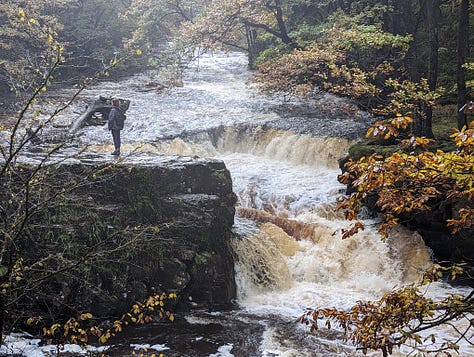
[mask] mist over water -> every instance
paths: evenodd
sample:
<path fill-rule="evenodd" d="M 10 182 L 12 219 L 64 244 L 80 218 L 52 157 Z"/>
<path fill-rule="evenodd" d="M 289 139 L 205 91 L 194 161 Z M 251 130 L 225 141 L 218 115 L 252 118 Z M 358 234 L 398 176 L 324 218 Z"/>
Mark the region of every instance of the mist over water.
<path fill-rule="evenodd" d="M 292 323 L 309 307 L 335 307 L 348 310 L 357 300 L 375 300 L 392 289 L 417 280 L 422 272 L 430 263 L 430 253 L 419 235 L 397 227 L 386 241 L 382 242 L 375 228 L 375 221 L 365 220 L 366 229 L 350 239 L 341 240 L 341 229 L 349 225 L 340 214 L 334 211 L 336 197 L 344 192 L 344 187 L 336 181 L 339 171 L 337 161 L 346 154 L 355 133 L 361 133 L 366 124 L 358 111 L 344 117 L 339 109 L 342 105 L 340 99 L 323 95 L 305 112 L 306 104 L 295 101 L 282 105 L 282 99 L 263 96 L 250 84 L 245 54 L 233 53 L 203 57 L 186 75 L 183 87 L 170 89 L 161 93 L 140 91 L 151 78 L 149 74 L 142 74 L 117 83 L 105 82 L 81 94 L 81 102 L 74 110 L 81 112 L 81 105 L 92 102 L 101 95 L 130 99 L 131 103 L 122 135 L 122 153 L 133 158 L 133 152 L 146 152 L 152 154 L 212 157 L 223 160 L 231 173 L 238 202 L 235 230 L 237 236 L 232 245 L 237 257 L 236 268 L 239 312 L 187 317 L 190 325 L 199 326 L 218 322 L 224 324 L 243 323 L 256 329 L 248 337 L 252 342 L 243 347 L 230 340 L 213 353 L 189 351 L 189 356 L 246 356 L 245 348 L 255 348 L 248 356 L 358 356 L 363 354 L 345 342 L 339 330 L 324 330 L 318 335 L 309 336 L 305 327 Z M 112 149 L 110 133 L 103 127 L 85 127 L 78 136 L 82 145 L 90 145 L 91 150 L 112 160 L 108 154 Z M 452 287 L 436 284 L 431 287 L 433 295 L 442 295 Z M 468 345 L 464 347 L 462 356 L 474 356 Z M 243 338 L 238 341 L 246 340 L 244 330 L 234 332 Z M 449 331 L 440 329 L 439 334 L 449 336 Z M 405 355 L 409 350 L 404 350 L 395 355 Z"/>

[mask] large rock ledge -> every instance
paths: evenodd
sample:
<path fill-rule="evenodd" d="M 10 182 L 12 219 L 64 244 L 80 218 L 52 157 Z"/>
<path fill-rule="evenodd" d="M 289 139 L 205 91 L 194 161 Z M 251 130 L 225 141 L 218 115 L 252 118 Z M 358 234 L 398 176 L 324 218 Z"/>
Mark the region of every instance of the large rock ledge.
<path fill-rule="evenodd" d="M 218 309 L 229 307 L 235 297 L 234 264 L 230 246 L 235 209 L 235 198 L 230 175 L 223 162 L 207 159 L 154 156 L 116 162 L 93 160 L 70 161 L 56 166 L 49 179 L 66 186 L 73 180 L 81 184 L 64 195 L 60 206 L 49 207 L 48 213 L 36 219 L 35 238 L 24 244 L 29 258 L 44 250 L 45 244 L 56 251 L 60 250 L 72 256 L 92 254 L 85 268 L 77 268 L 59 275 L 33 298 L 24 302 L 35 310 L 49 311 L 55 315 L 68 315 L 73 311 L 89 311 L 98 317 L 115 316 L 128 310 L 133 302 L 152 294 L 174 291 L 178 296 L 176 308 L 181 309 L 195 308 Z"/>

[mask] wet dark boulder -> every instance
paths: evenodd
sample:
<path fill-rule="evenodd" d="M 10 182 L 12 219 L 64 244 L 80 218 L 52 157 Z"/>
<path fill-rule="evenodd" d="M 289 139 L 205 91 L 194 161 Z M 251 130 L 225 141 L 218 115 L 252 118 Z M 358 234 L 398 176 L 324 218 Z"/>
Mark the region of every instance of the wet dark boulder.
<path fill-rule="evenodd" d="M 474 229 L 468 227 L 457 232 L 453 233 L 451 228 L 447 224 L 449 219 L 456 217 L 458 209 L 464 205 L 467 206 L 472 203 L 466 202 L 459 203 L 459 207 L 453 204 L 445 198 L 435 200 L 433 199 L 428 202 L 430 209 L 426 210 L 418 210 L 397 215 L 399 222 L 411 230 L 419 233 L 427 246 L 431 249 L 434 261 L 444 265 L 463 264 L 464 270 L 464 274 L 457 277 L 455 284 L 474 286 Z M 370 217 L 375 217 L 383 213 L 377 205 L 379 197 L 377 193 L 371 192 L 366 195 L 363 204 L 364 208 L 363 211 L 365 216 Z M 349 195 L 356 191 L 356 187 L 351 180 L 346 187 L 346 194 Z M 344 164 L 351 158 L 348 156 L 339 160 L 339 167 L 343 174 L 346 170 Z"/>
<path fill-rule="evenodd" d="M 75 161 L 55 166 L 48 179 L 65 186 L 75 182 L 74 188 L 64 193 L 59 204 L 50 206 L 46 213 L 34 216 L 35 236 L 24 242 L 25 259 L 32 261 L 47 254 L 47 249 L 55 252 L 62 251 L 71 261 L 85 256 L 84 263 L 57 275 L 33 295 L 23 298 L 22 305 L 36 311 L 47 311 L 56 316 L 68 316 L 76 312 L 88 311 L 99 317 L 118 316 L 129 309 L 132 304 L 150 295 L 175 292 L 178 297 L 174 308 L 181 309 L 204 308 L 211 310 L 231 307 L 235 297 L 234 264 L 230 246 L 236 199 L 232 189 L 231 177 L 223 162 L 217 160 L 179 157 L 147 156 L 113 162 L 99 159 Z"/>
<path fill-rule="evenodd" d="M 433 204 L 432 210 L 418 211 L 410 215 L 405 215 L 401 217 L 401 221 L 410 229 L 419 233 L 422 237 L 428 247 L 432 250 L 434 259 L 441 264 L 445 265 L 458 264 L 464 264 L 464 274 L 457 277 L 455 283 L 462 285 L 468 285 L 474 287 L 474 229 L 470 228 L 466 228 L 454 233 L 447 225 L 447 220 L 456 216 L 457 212 L 457 207 L 445 202 L 440 202 Z"/>

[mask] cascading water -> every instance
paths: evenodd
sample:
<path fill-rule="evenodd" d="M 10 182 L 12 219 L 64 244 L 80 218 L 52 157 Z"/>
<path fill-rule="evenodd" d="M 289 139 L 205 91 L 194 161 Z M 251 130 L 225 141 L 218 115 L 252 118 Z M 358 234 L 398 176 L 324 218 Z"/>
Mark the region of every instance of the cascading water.
<path fill-rule="evenodd" d="M 83 93 L 82 99 L 88 103 L 102 94 L 130 99 L 131 103 L 125 129 L 122 133 L 124 155 L 135 150 L 164 154 L 214 157 L 223 160 L 232 174 L 234 189 L 239 198 L 235 229 L 237 237 L 232 244 L 237 257 L 238 311 L 194 314 L 187 317 L 186 326 L 174 332 L 181 341 L 159 341 L 169 346 L 166 356 L 356 356 L 363 354 L 343 341 L 341 332 L 336 329 L 309 336 L 305 327 L 292 323 L 309 307 L 326 307 L 349 308 L 358 300 L 374 300 L 391 289 L 416 280 L 430 262 L 430 253 L 417 234 L 398 228 L 383 243 L 370 220 L 366 221 L 367 229 L 350 239 L 342 240 L 339 231 L 348 224 L 334 209 L 335 198 L 345 190 L 337 181 L 337 160 L 345 155 L 354 135 L 364 130 L 363 114 L 353 111 L 350 116 L 343 115 L 347 107 L 340 99 L 326 96 L 312 103 L 312 108 L 301 109 L 302 103 L 282 104 L 280 99 L 263 97 L 249 85 L 246 59 L 243 54 L 234 53 L 203 57 L 196 69 L 190 71 L 182 87 L 162 93 L 136 91 L 142 83 L 150 79 L 143 75 L 116 83 L 104 83 Z M 109 152 L 112 148 L 110 135 L 104 127 L 87 127 L 79 138 L 97 152 Z M 137 338 L 143 343 L 156 344 L 151 327 L 138 329 Z M 439 284 L 432 287 L 432 294 L 440 295 L 453 288 Z M 468 346 L 462 346 L 462 356 L 474 356 Z M 449 336 L 450 330 L 438 330 L 439 334 Z M 219 342 L 211 343 L 212 335 L 219 336 Z M 405 355 L 410 351 L 406 349 L 394 354 Z M 210 328 L 220 323 L 221 329 Z"/>

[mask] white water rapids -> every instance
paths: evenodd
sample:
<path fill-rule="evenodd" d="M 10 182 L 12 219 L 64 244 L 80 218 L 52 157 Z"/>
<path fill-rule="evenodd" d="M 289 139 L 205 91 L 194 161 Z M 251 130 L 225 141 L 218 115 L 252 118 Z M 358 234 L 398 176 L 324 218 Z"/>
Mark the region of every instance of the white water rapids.
<path fill-rule="evenodd" d="M 335 198 L 345 189 L 337 181 L 337 160 L 346 154 L 350 140 L 335 137 L 335 133 L 359 132 L 364 125 L 352 117 L 360 117 L 360 113 L 345 117 L 336 110 L 333 118 L 325 108 L 343 106 L 338 99 L 326 96 L 313 105 L 321 107 L 320 114 L 307 117 L 288 111 L 284 116 L 278 110 L 281 99 L 264 97 L 249 85 L 246 57 L 235 53 L 203 57 L 196 68 L 189 71 L 182 87 L 160 93 L 139 91 L 139 84 L 151 80 L 144 75 L 115 83 L 107 82 L 84 92 L 80 99 L 90 103 L 101 95 L 130 99 L 131 103 L 122 137 L 122 155 L 128 155 L 135 150 L 161 154 L 214 157 L 223 160 L 231 173 L 235 192 L 239 201 L 235 229 L 240 237 L 232 243 L 237 256 L 238 303 L 242 314 L 239 318 L 261 320 L 263 335 L 259 339 L 258 356 L 358 356 L 363 354 L 344 341 L 337 330 L 322 330 L 320 334 L 309 336 L 306 327 L 292 323 L 309 307 L 335 307 L 348 310 L 357 300 L 375 300 L 385 292 L 417 280 L 420 272 L 430 264 L 430 254 L 419 235 L 400 228 L 395 231 L 386 242 L 382 242 L 371 221 L 367 221 L 367 229 L 350 239 L 342 240 L 339 231 L 349 224 L 333 211 Z M 112 140 L 105 127 L 87 127 L 81 131 L 80 141 L 111 160 Z M 230 342 L 208 356 L 245 356 L 233 350 Z M 456 288 L 436 283 L 430 290 L 431 295 L 440 296 Z M 463 343 L 459 356 L 474 356 L 473 348 Z M 440 340 L 452 336 L 452 330 L 440 329 L 437 333 Z M 208 324 L 206 319 L 188 317 L 191 324 Z M 393 355 L 402 357 L 411 351 L 407 346 Z M 311 127 L 311 134 L 306 134 L 305 124 Z M 285 127 L 286 123 L 292 123 L 291 128 Z M 374 357 L 382 354 L 368 353 Z"/>

